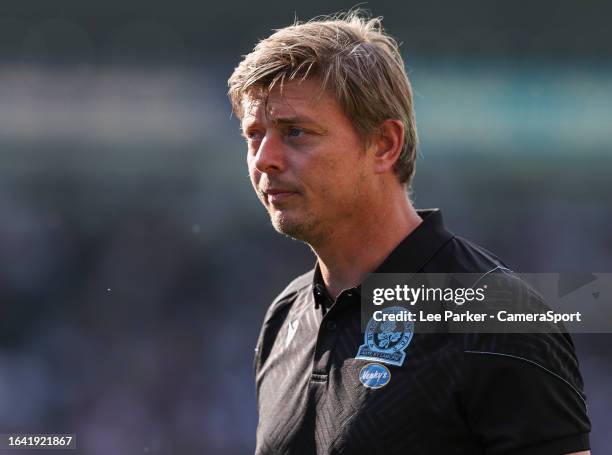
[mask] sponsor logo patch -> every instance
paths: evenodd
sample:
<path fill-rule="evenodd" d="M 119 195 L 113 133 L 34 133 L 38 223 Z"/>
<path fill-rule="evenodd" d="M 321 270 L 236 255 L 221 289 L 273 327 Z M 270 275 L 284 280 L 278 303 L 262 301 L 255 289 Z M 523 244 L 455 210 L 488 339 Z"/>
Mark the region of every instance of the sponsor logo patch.
<path fill-rule="evenodd" d="M 367 388 L 378 389 L 388 384 L 391 378 L 391 373 L 383 364 L 371 363 L 366 365 L 360 370 L 359 377 L 360 382 Z"/>

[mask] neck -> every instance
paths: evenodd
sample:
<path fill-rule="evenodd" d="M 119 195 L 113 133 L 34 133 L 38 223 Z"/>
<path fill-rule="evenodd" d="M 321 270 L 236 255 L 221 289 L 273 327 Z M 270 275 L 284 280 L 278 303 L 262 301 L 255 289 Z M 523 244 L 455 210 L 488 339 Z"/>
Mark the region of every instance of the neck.
<path fill-rule="evenodd" d="M 330 294 L 334 299 L 345 289 L 356 286 L 362 282 L 368 274 L 374 271 L 406 236 L 410 234 L 422 221 L 403 191 L 402 197 L 398 197 L 390 204 L 388 200 L 383 204 L 376 204 L 377 210 L 369 210 L 365 217 L 353 220 L 340 226 L 335 227 L 333 232 L 324 239 L 311 247 L 317 256 L 323 279 Z"/>

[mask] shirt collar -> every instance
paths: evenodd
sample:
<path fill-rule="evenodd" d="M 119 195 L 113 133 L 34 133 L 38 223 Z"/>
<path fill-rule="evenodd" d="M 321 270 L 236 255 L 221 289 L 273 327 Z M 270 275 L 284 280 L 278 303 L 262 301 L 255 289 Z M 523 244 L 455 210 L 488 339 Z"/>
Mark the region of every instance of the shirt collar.
<path fill-rule="evenodd" d="M 422 222 L 407 236 L 403 239 L 373 273 L 415 273 L 420 271 L 435 255 L 442 246 L 455 236 L 444 227 L 442 215 L 439 209 L 417 210 L 418 215 L 422 218 Z M 314 268 L 313 281 L 313 290 L 316 306 L 322 305 L 329 306 L 333 301 L 325 286 L 321 273 L 318 260 Z M 359 295 L 361 286 L 357 286 L 354 290 Z"/>
<path fill-rule="evenodd" d="M 375 271 L 374 273 L 415 273 L 420 271 L 435 255 L 442 246 L 455 236 L 445 228 L 443 221 L 442 215 L 439 209 L 427 209 L 425 210 L 417 210 L 418 215 L 423 219 L 422 223 L 400 242 L 398 245 Z"/>

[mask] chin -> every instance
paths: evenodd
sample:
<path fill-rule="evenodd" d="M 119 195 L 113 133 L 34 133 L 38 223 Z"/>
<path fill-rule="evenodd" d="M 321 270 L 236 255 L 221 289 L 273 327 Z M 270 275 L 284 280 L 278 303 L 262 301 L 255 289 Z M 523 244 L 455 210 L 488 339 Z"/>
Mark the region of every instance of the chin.
<path fill-rule="evenodd" d="M 272 225 L 277 232 L 301 241 L 307 241 L 313 237 L 313 233 L 316 223 L 310 221 L 296 219 L 282 214 L 276 213 L 271 216 Z"/>

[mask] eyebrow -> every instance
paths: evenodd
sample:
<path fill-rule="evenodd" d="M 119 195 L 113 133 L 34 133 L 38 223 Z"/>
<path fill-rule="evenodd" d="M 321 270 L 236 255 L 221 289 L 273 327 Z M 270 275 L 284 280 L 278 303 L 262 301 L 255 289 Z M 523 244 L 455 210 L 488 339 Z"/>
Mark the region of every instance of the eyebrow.
<path fill-rule="evenodd" d="M 311 123 L 318 124 L 315 120 L 307 116 L 293 116 L 291 117 L 277 117 L 273 119 L 272 123 L 276 125 L 294 124 L 303 123 Z"/>
<path fill-rule="evenodd" d="M 322 129 L 324 128 L 321 125 L 313 119 L 307 116 L 303 115 L 298 116 L 284 117 L 277 117 L 272 120 L 272 123 L 276 126 L 280 126 L 292 124 L 298 124 L 309 123 L 314 125 Z M 248 126 L 258 122 L 256 120 L 252 122 L 247 122 L 246 125 L 241 125 L 241 129 L 244 130 L 244 126 Z"/>

